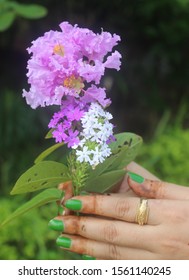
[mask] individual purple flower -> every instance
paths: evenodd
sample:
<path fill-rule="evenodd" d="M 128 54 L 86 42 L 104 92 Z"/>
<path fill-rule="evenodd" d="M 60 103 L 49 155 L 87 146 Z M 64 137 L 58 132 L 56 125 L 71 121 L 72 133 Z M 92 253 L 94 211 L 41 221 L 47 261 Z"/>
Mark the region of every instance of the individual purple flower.
<path fill-rule="evenodd" d="M 66 112 L 65 114 L 68 120 L 72 121 L 76 120 L 74 121 L 79 121 L 83 115 L 84 113 L 84 111 L 79 108 L 79 106 L 70 106 L 64 109 Z"/>
<path fill-rule="evenodd" d="M 56 140 L 56 142 L 60 142 L 60 143 L 65 141 L 66 137 L 67 139 L 67 134 L 65 133 L 65 129 L 63 127 L 62 123 L 59 123 L 56 127 L 56 131 L 55 129 L 52 133 L 53 136 Z"/>
<path fill-rule="evenodd" d="M 78 130 L 74 130 L 74 132 L 71 128 L 68 132 L 68 136 L 65 141 L 68 145 L 68 148 L 75 146 L 73 145 L 78 145 L 80 141 L 79 136 L 78 138 L 79 132 Z"/>
<path fill-rule="evenodd" d="M 98 102 L 102 107 L 106 107 L 110 105 L 111 104 L 111 100 L 107 98 L 106 99 L 106 95 L 105 88 L 97 87 L 94 85 L 90 86 L 85 92 L 84 96 L 80 99 L 85 103 L 87 103 Z"/>

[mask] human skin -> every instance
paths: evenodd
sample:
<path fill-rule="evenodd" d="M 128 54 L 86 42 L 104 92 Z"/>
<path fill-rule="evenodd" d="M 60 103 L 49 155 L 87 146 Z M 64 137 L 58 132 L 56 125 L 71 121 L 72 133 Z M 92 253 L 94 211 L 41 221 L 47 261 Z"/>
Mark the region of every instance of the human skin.
<path fill-rule="evenodd" d="M 106 259 L 141 260 L 150 259 L 154 260 L 173 259 L 189 259 L 189 188 L 161 181 L 153 175 L 135 163 L 131 163 L 126 169 L 141 175 L 146 178 L 140 183 L 139 183 L 126 176 L 118 189 L 118 193 L 112 193 L 104 195 L 93 194 L 74 197 L 64 202 L 65 206 L 73 211 L 77 208 L 79 215 L 70 215 L 69 211 L 67 215 L 53 218 L 63 224 L 63 233 L 57 240 L 57 245 L 64 249 L 81 254 L 88 255 L 97 259 Z M 137 208 L 141 197 L 148 198 L 149 214 L 147 224 L 141 226 L 135 220 Z"/>

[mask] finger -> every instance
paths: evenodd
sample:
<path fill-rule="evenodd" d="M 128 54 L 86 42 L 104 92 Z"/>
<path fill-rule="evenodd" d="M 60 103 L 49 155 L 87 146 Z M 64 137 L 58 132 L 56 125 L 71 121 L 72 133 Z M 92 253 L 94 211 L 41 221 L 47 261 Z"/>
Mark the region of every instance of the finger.
<path fill-rule="evenodd" d="M 136 213 L 140 202 L 140 198 L 130 197 L 125 196 L 127 195 L 118 196 L 112 195 L 108 196 L 100 195 L 92 195 L 90 196 L 77 196 L 72 199 L 66 201 L 64 205 L 69 209 L 83 213 L 102 216 L 125 221 L 135 223 Z M 150 209 L 148 217 L 148 224 L 152 225 L 156 225 L 161 223 L 161 219 L 162 215 L 161 213 L 164 209 L 164 207 L 160 208 L 158 203 L 153 200 L 148 200 L 148 208 Z"/>
<path fill-rule="evenodd" d="M 123 179 L 121 183 L 117 189 L 116 191 L 122 195 L 122 193 L 126 194 L 128 198 L 129 197 L 136 197 L 137 195 L 135 193 L 130 187 L 128 183 L 128 175 L 126 174 Z"/>
<path fill-rule="evenodd" d="M 58 202 L 59 208 L 59 214 L 62 215 L 68 215 L 72 213 L 70 210 L 64 207 L 63 206 L 64 201 L 65 201 L 73 196 L 73 188 L 72 183 L 71 181 L 67 181 L 67 182 L 62 183 L 58 185 L 58 189 L 62 190 L 63 192 L 64 190 L 64 196 L 62 196 L 62 199 Z"/>
<path fill-rule="evenodd" d="M 125 170 L 136 173 L 146 178 L 154 180 L 160 180 L 157 177 L 144 168 L 138 164 L 134 162 L 132 162 L 126 166 L 125 169 Z M 137 196 L 135 192 L 131 188 L 128 183 L 128 175 L 126 174 L 121 184 L 120 185 L 118 192 L 121 193 L 127 193 L 127 197 L 128 196 L 136 197 Z"/>
<path fill-rule="evenodd" d="M 55 217 L 53 221 L 52 219 L 49 224 L 51 229 L 62 231 L 67 234 L 78 235 L 89 239 L 98 241 L 106 243 L 114 244 L 120 246 L 149 250 L 156 249 L 157 245 L 154 241 L 156 234 L 157 230 L 152 226 L 144 226 L 142 227 L 137 224 L 128 223 L 121 221 L 100 219 L 95 217 L 83 216 L 72 216 L 74 215 L 62 217 L 62 216 Z"/>
<path fill-rule="evenodd" d="M 124 194 L 124 197 L 139 197 L 135 194 L 132 195 L 130 192 L 125 192 L 127 193 L 122 194 L 124 193 L 105 193 L 102 195 L 106 196 L 119 197 L 123 197 Z M 132 193 L 134 193 L 133 190 Z"/>
<path fill-rule="evenodd" d="M 157 177 L 146 169 L 135 162 L 132 162 L 128 164 L 125 169 L 128 171 L 133 172 L 140 175 L 145 178 L 147 178 L 151 180 L 159 180 L 158 177 Z"/>
<path fill-rule="evenodd" d="M 144 178 L 133 173 L 134 175 L 130 174 L 128 178 L 128 183 L 130 187 L 134 190 L 134 192 L 140 196 L 151 198 L 168 199 L 175 199 L 180 200 L 178 199 L 188 200 L 189 198 L 189 188 L 187 187 L 182 186 L 174 184 L 161 181 L 157 181 L 145 179 Z"/>
<path fill-rule="evenodd" d="M 83 254 L 95 257 L 96 258 L 110 260 L 127 260 L 131 259 L 136 260 L 155 259 L 155 254 L 151 252 L 144 250 L 137 249 L 117 246 L 112 244 L 105 243 L 87 239 L 79 236 L 73 235 L 65 235 L 65 234 L 58 237 L 56 243 L 61 249 L 65 249 L 79 254 Z"/>

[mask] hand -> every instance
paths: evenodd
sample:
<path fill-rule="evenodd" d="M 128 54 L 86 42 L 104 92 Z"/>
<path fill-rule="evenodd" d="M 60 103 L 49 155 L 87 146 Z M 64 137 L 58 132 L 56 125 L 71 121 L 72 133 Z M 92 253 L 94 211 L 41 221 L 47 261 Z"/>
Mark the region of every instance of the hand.
<path fill-rule="evenodd" d="M 68 208 L 91 216 L 59 216 L 54 219 L 59 226 L 59 229 L 55 224 L 50 228 L 58 229 L 64 232 L 57 240 L 57 245 L 65 249 L 81 254 L 85 254 L 100 259 L 134 259 L 138 260 L 151 259 L 189 259 L 189 202 L 189 188 L 159 181 L 154 181 L 146 179 L 143 181 L 142 177 L 138 176 L 138 183 L 130 178 L 128 178 L 128 184 L 138 196 L 148 197 L 149 213 L 147 224 L 142 226 L 137 224 L 135 220 L 136 213 L 139 202 L 139 197 L 128 197 L 122 193 L 118 194 L 81 196 L 75 197 L 66 201 L 64 205 Z M 137 177 L 130 176 L 136 180 Z"/>

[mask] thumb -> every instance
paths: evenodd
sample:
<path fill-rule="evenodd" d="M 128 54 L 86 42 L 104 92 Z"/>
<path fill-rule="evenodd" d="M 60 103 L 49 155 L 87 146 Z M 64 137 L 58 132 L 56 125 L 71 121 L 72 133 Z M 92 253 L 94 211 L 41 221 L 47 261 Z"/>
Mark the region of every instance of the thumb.
<path fill-rule="evenodd" d="M 132 172 L 128 172 L 128 183 L 131 189 L 138 195 L 144 197 L 150 198 L 167 199 L 175 199 L 188 200 L 189 198 L 189 187 L 182 186 L 171 183 L 161 181 L 153 180 L 146 179 L 141 176 L 137 174 Z"/>

